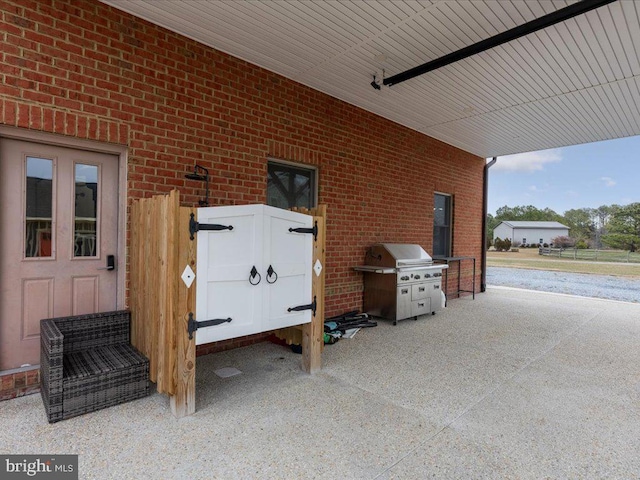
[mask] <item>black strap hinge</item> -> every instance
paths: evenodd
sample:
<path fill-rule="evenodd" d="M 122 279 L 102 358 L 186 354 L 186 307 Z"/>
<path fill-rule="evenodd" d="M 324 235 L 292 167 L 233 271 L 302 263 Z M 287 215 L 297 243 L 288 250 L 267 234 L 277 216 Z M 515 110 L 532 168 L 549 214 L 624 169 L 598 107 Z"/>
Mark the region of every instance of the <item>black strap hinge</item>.
<path fill-rule="evenodd" d="M 190 216 L 189 229 L 190 235 L 190 239 L 194 240 L 195 233 L 201 230 L 207 231 L 233 230 L 233 226 L 229 225 L 211 224 L 205 224 L 197 222 L 193 213 L 191 213 Z"/>
<path fill-rule="evenodd" d="M 289 232 L 313 234 L 314 238 L 314 241 L 317 241 L 317 237 L 318 231 L 317 221 L 315 221 L 314 227 L 310 228 L 302 228 L 304 227 L 296 228 L 289 228 L 288 230 Z"/>
<path fill-rule="evenodd" d="M 312 310 L 313 316 L 315 317 L 317 306 L 317 300 L 315 295 L 311 304 L 303 305 L 298 306 L 289 308 L 287 310 L 288 312 L 297 311 Z"/>
<path fill-rule="evenodd" d="M 193 316 L 193 312 L 189 312 L 188 327 L 189 339 L 193 339 L 193 333 L 200 328 L 214 326 L 233 321 L 232 318 L 220 319 L 214 319 L 203 321 L 196 321 Z"/>

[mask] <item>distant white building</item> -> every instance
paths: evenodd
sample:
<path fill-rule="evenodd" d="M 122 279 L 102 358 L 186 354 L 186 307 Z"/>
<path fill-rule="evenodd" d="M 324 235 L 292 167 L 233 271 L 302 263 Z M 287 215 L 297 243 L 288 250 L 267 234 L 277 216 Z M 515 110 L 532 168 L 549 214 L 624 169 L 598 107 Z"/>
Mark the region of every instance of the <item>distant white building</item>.
<path fill-rule="evenodd" d="M 499 238 L 503 240 L 507 238 L 514 242 L 520 242 L 520 244 L 550 244 L 553 238 L 560 236 L 569 236 L 569 227 L 554 221 L 502 221 L 494 230 L 493 239 Z"/>

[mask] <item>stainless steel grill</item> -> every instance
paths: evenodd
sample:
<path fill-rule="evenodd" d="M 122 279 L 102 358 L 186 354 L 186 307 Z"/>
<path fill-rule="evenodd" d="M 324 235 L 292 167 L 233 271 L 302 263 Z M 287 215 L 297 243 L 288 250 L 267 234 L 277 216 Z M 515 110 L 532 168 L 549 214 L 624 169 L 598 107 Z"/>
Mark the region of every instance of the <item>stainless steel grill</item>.
<path fill-rule="evenodd" d="M 364 273 L 364 311 L 371 315 L 391 320 L 396 324 L 399 320 L 416 317 L 429 313 L 434 314 L 441 309 L 442 302 L 441 285 L 442 271 L 449 266 L 440 264 L 434 265 L 432 258 L 420 245 L 412 244 L 383 243 L 371 246 L 367 251 L 364 264 L 354 268 Z"/>

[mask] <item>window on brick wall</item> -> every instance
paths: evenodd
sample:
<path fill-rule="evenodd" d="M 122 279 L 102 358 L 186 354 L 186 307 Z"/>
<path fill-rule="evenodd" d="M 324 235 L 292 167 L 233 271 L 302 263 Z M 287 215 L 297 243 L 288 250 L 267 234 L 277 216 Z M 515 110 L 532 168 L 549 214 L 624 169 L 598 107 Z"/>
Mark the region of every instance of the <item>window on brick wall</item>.
<path fill-rule="evenodd" d="M 316 206 L 317 192 L 317 171 L 315 168 L 286 162 L 273 161 L 269 160 L 268 165 L 267 194 L 267 204 L 273 206 L 286 209 L 294 207 L 301 207 L 312 208 Z"/>
<path fill-rule="evenodd" d="M 451 256 L 452 222 L 452 197 L 449 195 L 436 193 L 434 196 L 434 219 L 433 242 L 433 248 L 432 257 L 446 257 Z"/>

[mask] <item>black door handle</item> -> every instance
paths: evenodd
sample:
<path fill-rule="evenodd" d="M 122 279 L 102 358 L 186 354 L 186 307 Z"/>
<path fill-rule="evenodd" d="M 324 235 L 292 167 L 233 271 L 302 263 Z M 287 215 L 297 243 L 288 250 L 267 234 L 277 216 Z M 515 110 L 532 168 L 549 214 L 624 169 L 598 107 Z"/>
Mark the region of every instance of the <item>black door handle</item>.
<path fill-rule="evenodd" d="M 276 282 L 278 278 L 278 276 L 274 269 L 273 269 L 272 265 L 269 265 L 269 267 L 267 271 L 267 277 L 266 279 L 269 284 L 272 284 Z M 274 281 L 270 280 L 272 277 L 276 277 L 272 280 Z"/>
<path fill-rule="evenodd" d="M 259 284 L 261 280 L 261 276 L 254 264 L 250 273 L 249 279 L 249 283 L 254 286 Z M 258 280 L 254 282 L 254 281 L 257 275 L 258 279 Z"/>
<path fill-rule="evenodd" d="M 115 255 L 107 255 L 106 258 L 106 267 L 99 267 L 98 270 L 109 270 L 107 271 L 115 270 Z"/>

